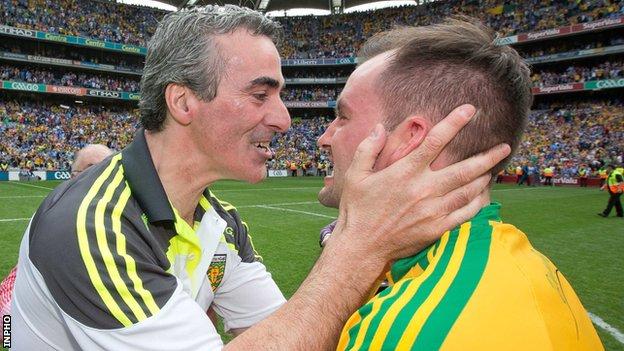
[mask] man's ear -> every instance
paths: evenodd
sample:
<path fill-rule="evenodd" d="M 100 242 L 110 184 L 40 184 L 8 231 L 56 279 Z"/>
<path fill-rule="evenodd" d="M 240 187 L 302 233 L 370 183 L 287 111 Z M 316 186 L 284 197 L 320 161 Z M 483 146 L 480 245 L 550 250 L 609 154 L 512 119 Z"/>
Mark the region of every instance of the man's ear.
<path fill-rule="evenodd" d="M 188 105 L 190 101 L 187 100 L 195 98 L 188 88 L 178 84 L 171 83 L 167 85 L 165 92 L 165 98 L 169 113 L 173 120 L 179 124 L 186 126 L 192 122 L 192 115 Z"/>
<path fill-rule="evenodd" d="M 392 138 L 397 140 L 397 146 L 390 157 L 390 163 L 393 163 L 406 156 L 420 145 L 433 126 L 428 119 L 418 115 L 416 115 L 408 118 L 398 125 L 392 133 Z"/>

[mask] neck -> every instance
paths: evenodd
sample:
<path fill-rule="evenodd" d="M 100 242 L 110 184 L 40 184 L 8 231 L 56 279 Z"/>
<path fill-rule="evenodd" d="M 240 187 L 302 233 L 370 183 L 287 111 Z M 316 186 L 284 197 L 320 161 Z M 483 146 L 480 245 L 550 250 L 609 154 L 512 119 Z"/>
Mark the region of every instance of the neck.
<path fill-rule="evenodd" d="M 146 141 L 157 173 L 169 200 L 184 220 L 192 226 L 194 221 L 193 216 L 198 203 L 205 189 L 215 181 L 219 179 L 218 175 L 209 167 L 209 163 L 199 152 L 193 152 L 194 148 L 193 139 L 185 133 L 186 129 L 171 125 L 161 132 L 145 132 Z"/>

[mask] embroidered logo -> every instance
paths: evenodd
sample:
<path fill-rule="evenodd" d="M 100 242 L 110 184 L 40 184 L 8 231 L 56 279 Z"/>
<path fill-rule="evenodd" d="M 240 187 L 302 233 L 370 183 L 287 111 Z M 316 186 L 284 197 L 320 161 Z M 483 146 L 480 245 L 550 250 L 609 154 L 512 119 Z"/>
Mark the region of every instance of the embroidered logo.
<path fill-rule="evenodd" d="M 224 275 L 226 263 L 226 259 L 227 255 L 225 254 L 215 254 L 213 257 L 207 273 L 209 281 L 210 281 L 212 290 L 215 291 L 218 286 L 220 285 Z"/>

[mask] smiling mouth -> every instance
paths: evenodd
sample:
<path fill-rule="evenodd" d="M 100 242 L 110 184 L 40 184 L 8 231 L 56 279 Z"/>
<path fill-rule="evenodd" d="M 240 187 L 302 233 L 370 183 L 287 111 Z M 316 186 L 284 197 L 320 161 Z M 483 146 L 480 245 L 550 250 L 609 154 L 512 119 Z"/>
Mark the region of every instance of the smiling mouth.
<path fill-rule="evenodd" d="M 270 142 L 266 141 L 268 142 L 257 142 L 253 144 L 258 148 L 258 149 L 263 150 L 266 155 L 267 155 L 269 159 L 273 158 L 275 155 L 274 151 L 269 147 Z"/>

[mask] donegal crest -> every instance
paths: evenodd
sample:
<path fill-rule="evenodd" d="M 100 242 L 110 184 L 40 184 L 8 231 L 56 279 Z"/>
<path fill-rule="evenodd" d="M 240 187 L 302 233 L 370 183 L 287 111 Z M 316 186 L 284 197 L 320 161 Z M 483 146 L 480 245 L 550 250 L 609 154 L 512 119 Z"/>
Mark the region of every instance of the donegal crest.
<path fill-rule="evenodd" d="M 223 278 L 225 270 L 226 260 L 227 254 L 215 254 L 213 257 L 207 273 L 209 281 L 210 281 L 212 290 L 215 291 L 220 284 Z"/>

